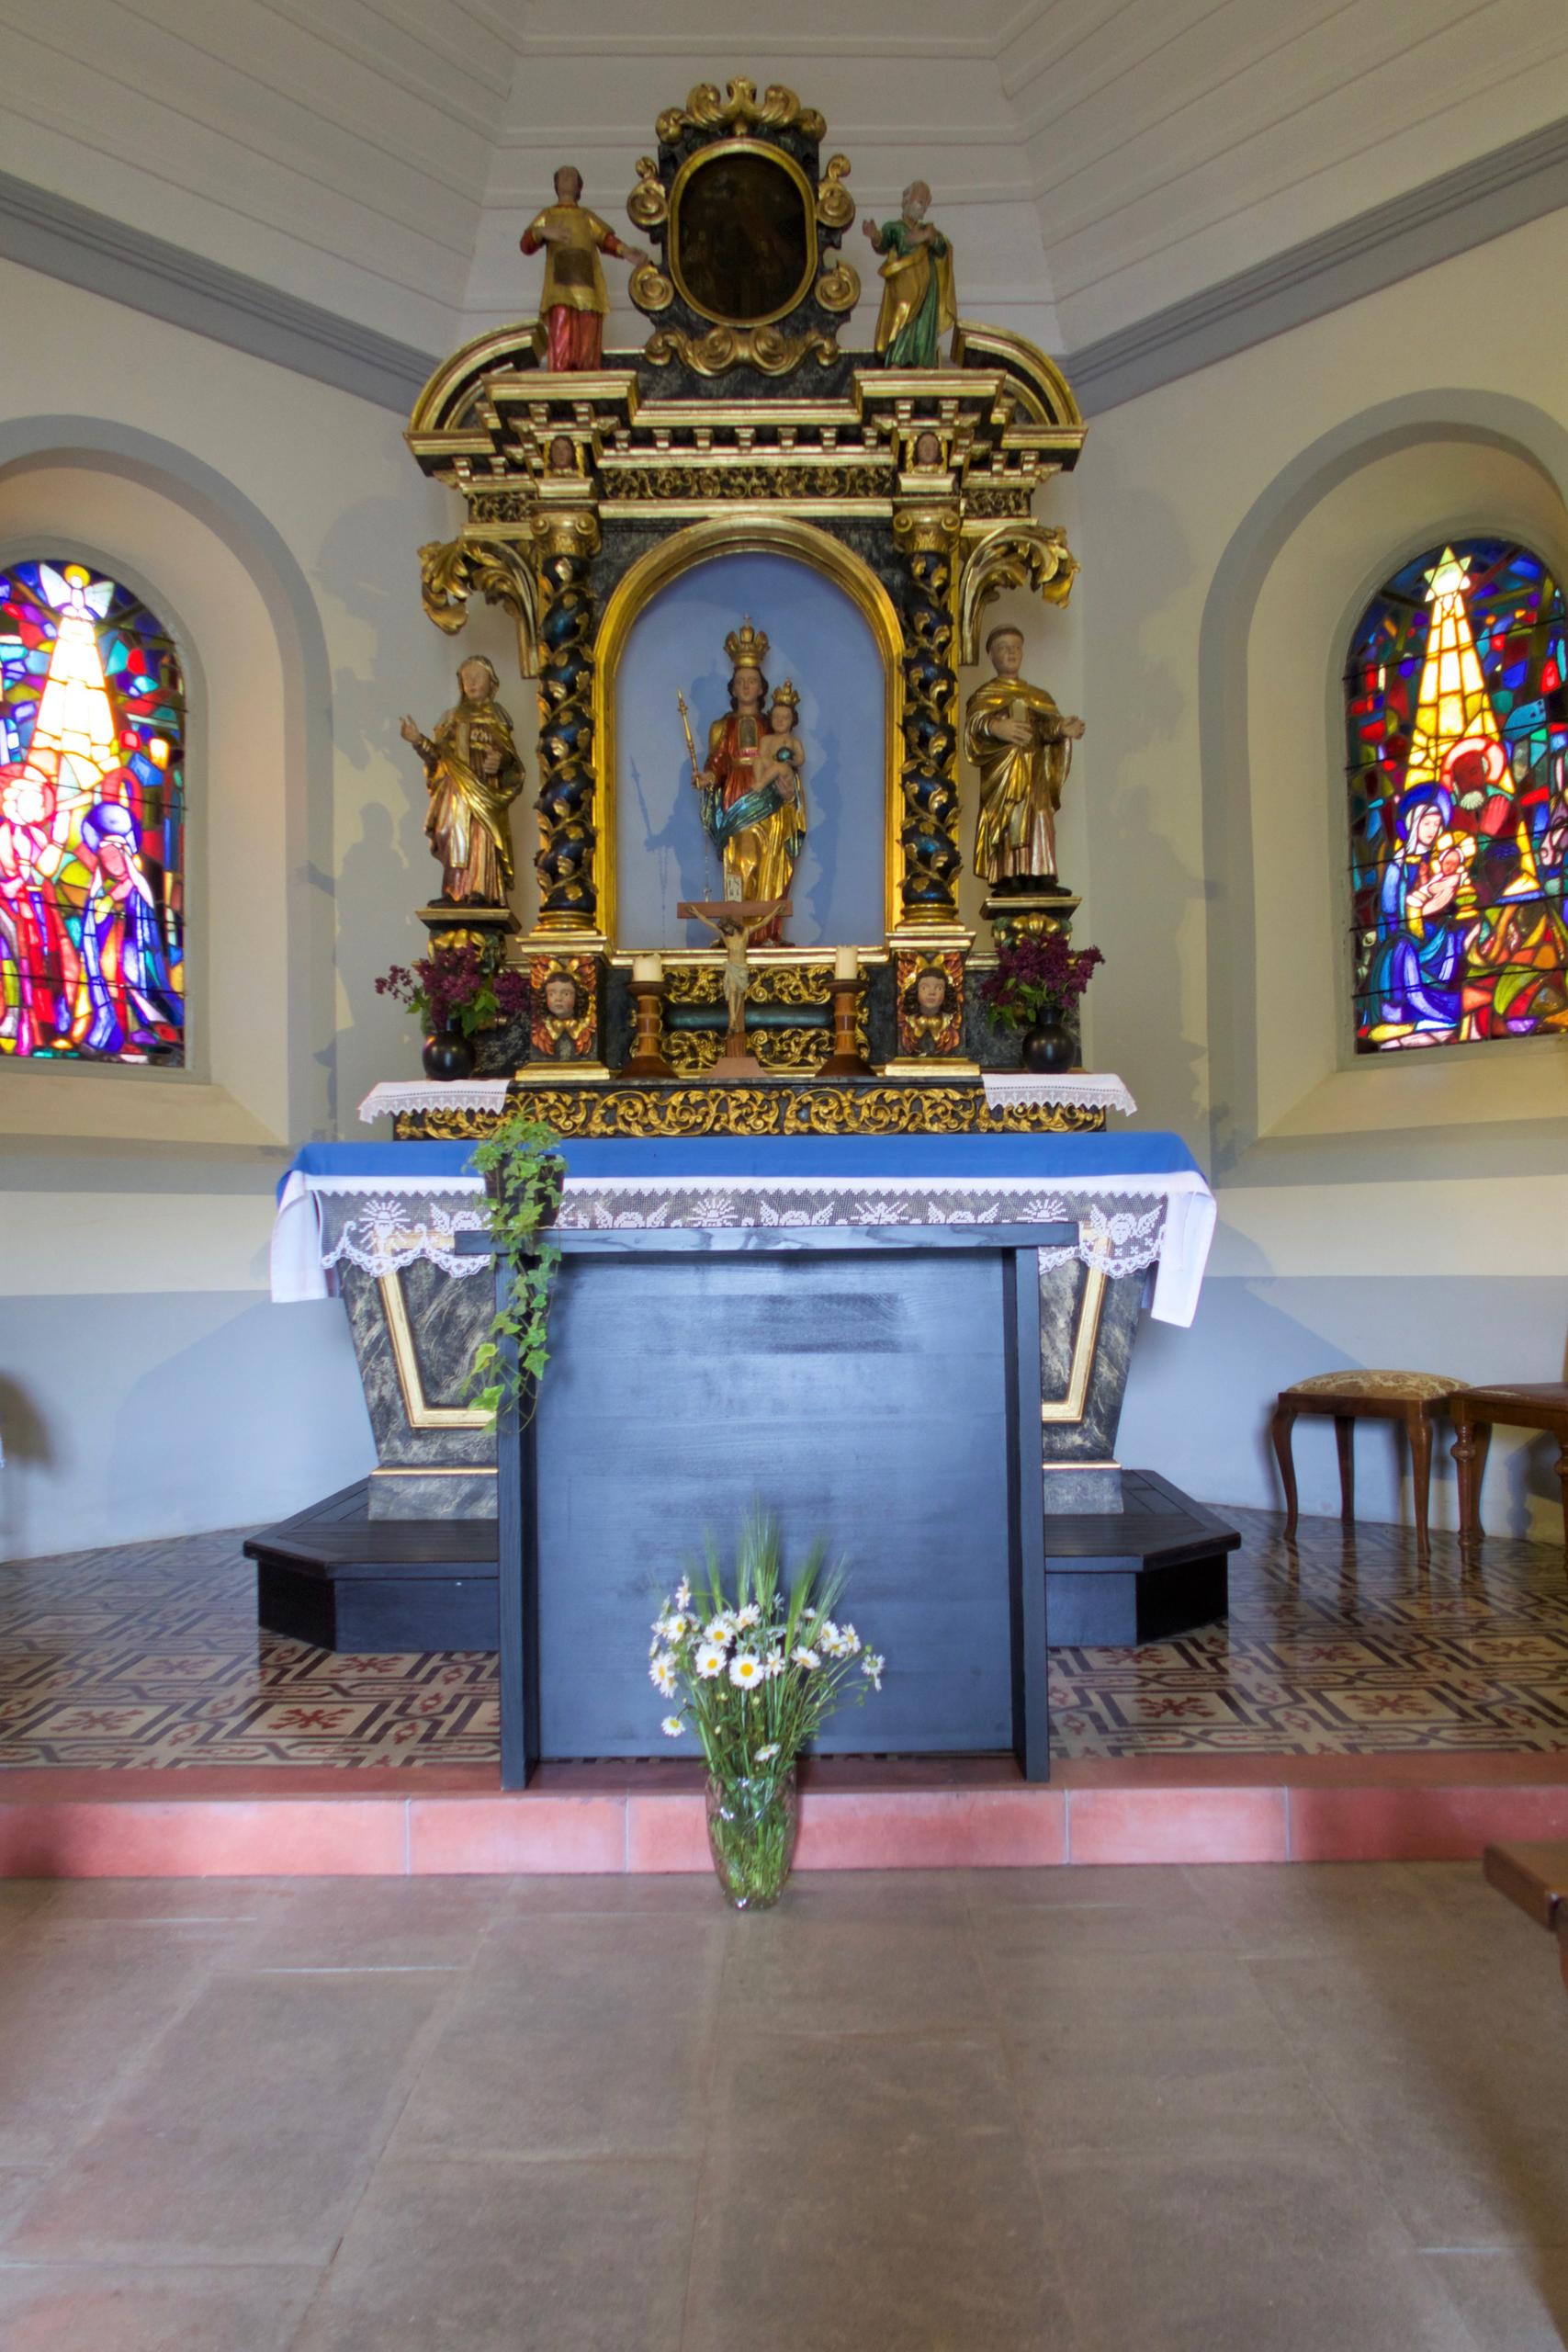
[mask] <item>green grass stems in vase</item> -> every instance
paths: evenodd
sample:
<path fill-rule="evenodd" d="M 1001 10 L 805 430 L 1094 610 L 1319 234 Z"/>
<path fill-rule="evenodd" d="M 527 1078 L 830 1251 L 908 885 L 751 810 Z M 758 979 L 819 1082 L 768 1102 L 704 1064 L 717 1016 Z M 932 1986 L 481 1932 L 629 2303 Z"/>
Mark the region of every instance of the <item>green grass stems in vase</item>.
<path fill-rule="evenodd" d="M 824 1544 L 814 1544 L 800 1573 L 785 1586 L 777 1523 L 758 1510 L 742 1521 L 729 1591 L 716 1544 L 708 1538 L 703 1567 L 693 1567 L 655 1619 L 649 1671 L 657 1691 L 677 1703 L 661 1726 L 672 1739 L 694 1733 L 708 1768 L 707 1827 L 715 1869 L 729 1902 L 738 1909 L 766 1909 L 777 1901 L 791 1869 L 797 1826 L 796 1763 L 799 1754 L 831 1713 L 880 1690 L 886 1660 L 865 1646 L 852 1624 L 837 1622 L 845 1579 L 842 1566 L 826 1567 Z"/>

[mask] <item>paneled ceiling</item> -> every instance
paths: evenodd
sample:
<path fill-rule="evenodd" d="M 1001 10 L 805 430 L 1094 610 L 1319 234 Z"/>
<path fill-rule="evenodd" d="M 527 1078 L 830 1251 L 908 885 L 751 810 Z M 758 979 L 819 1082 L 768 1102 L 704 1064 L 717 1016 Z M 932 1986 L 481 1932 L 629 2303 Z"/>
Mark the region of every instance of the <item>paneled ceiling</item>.
<path fill-rule="evenodd" d="M 1568 114 L 1568 10 L 1560 0 L 902 0 L 895 11 L 846 0 L 791 0 L 768 9 L 696 0 L 592 0 L 578 10 L 541 0 L 0 0 L 0 161 L 10 173 L 432 352 L 532 306 L 540 265 L 521 261 L 515 240 L 563 158 L 581 164 L 594 205 L 616 223 L 658 111 L 701 79 L 784 80 L 823 111 L 862 209 L 882 214 L 917 171 L 935 190 L 934 214 L 954 237 L 963 310 L 1013 325 L 1067 353 Z M 630 311 L 612 322 L 612 342 L 640 332 Z"/>

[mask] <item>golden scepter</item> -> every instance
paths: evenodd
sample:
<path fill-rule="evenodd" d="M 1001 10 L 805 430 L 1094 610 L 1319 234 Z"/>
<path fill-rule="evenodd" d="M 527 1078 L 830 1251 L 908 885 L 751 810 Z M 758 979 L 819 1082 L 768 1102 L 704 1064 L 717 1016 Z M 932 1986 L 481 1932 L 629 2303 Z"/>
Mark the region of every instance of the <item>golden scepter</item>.
<path fill-rule="evenodd" d="M 694 784 L 701 787 L 701 773 L 689 718 L 688 708 L 682 690 L 677 689 L 677 699 L 692 765 Z"/>

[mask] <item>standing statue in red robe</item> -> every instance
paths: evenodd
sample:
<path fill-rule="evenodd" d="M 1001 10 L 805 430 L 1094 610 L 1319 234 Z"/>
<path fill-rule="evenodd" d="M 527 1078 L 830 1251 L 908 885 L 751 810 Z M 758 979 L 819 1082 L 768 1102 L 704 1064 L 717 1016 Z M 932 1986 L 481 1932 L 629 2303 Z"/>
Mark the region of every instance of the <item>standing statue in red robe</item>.
<path fill-rule="evenodd" d="M 574 166 L 560 166 L 554 175 L 555 202 L 537 214 L 521 237 L 521 251 L 528 256 L 544 247 L 547 258 L 540 310 L 544 322 L 547 366 L 551 372 L 594 370 L 602 367 L 604 322 L 610 305 L 600 254 L 637 262 L 649 260 L 646 251 L 622 242 L 602 219 L 581 205 L 582 179 Z"/>

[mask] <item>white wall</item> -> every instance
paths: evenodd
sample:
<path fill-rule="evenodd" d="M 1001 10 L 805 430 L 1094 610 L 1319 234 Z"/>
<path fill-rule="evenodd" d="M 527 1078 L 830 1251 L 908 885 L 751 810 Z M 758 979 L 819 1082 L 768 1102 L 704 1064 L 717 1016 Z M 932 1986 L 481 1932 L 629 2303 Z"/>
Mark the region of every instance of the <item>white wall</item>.
<path fill-rule="evenodd" d="M 1025 606 L 1034 675 L 1089 720 L 1063 820 L 1063 869 L 1086 899 L 1078 932 L 1110 957 L 1089 999 L 1090 1057 L 1127 1075 L 1146 1124 L 1176 1127 L 1216 1172 L 1223 1216 L 1213 1277 L 1191 1333 L 1149 1327 L 1136 1358 L 1122 1450 L 1215 1502 L 1272 1498 L 1260 1430 L 1275 1387 L 1327 1365 L 1402 1361 L 1475 1377 L 1560 1377 L 1568 1310 L 1568 1062 L 1558 1044 L 1481 1046 L 1404 1068 L 1340 1068 L 1329 1001 L 1338 764 L 1332 688 L 1352 611 L 1382 569 L 1447 530 L 1501 521 L 1552 552 L 1566 541 L 1568 326 L 1541 291 L 1562 281 L 1568 241 L 1562 214 L 1099 419 L 1077 479 L 1052 486 L 1042 511 L 1066 524 L 1084 571 L 1065 615 Z M 112 1071 L 0 1069 L 0 1543 L 12 1555 L 268 1517 L 361 1473 L 371 1451 L 340 1312 L 267 1306 L 264 1266 L 272 1184 L 302 1136 L 355 1130 L 355 1105 L 376 1079 L 415 1069 L 410 1024 L 373 993 L 374 974 L 420 944 L 412 912 L 430 886 L 420 783 L 395 729 L 405 707 L 427 720 L 448 700 L 455 650 L 420 615 L 413 551 L 451 526 L 447 495 L 421 481 L 387 413 L 28 272 L 0 268 L 8 363 L 0 427 L 0 548 L 51 521 L 164 595 L 197 648 L 207 730 L 193 792 L 214 880 L 209 1034 L 191 1075 L 150 1081 Z M 1554 1478 L 1540 1447 L 1493 1471 L 1490 1522 L 1558 1532 Z M 1389 1447 L 1363 1439 L 1362 1509 L 1392 1517 L 1401 1506 Z M 1301 1439 L 1307 1505 L 1334 1507 L 1330 1448 Z M 488 613 L 475 626 L 506 671 L 506 627 Z M 513 698 L 527 740 L 529 689 Z"/>
<path fill-rule="evenodd" d="M 1095 1060 L 1125 1072 L 1147 1121 L 1178 1129 L 1214 1170 L 1223 1220 L 1211 1282 L 1193 1332 L 1151 1335 L 1135 1358 L 1122 1448 L 1214 1501 L 1270 1502 L 1275 1491 L 1260 1438 L 1271 1391 L 1287 1381 L 1344 1364 L 1416 1365 L 1472 1380 L 1562 1378 L 1568 1317 L 1568 1040 L 1524 1041 L 1357 1061 L 1348 1053 L 1340 966 L 1346 916 L 1338 673 L 1358 607 L 1392 568 L 1448 533 L 1489 526 L 1517 532 L 1558 561 L 1567 553 L 1568 435 L 1562 424 L 1568 325 L 1540 294 L 1568 262 L 1568 214 L 1559 213 L 1096 420 L 1080 471 L 1085 709 L 1091 728 L 1077 765 L 1089 828 L 1090 887 L 1079 928 L 1110 959 L 1091 989 L 1089 1035 Z M 1544 1440 L 1507 1453 L 1502 1439 L 1487 1493 L 1492 1525 L 1560 1532 L 1554 1449 Z M 1393 1517 L 1401 1506 L 1391 1447 L 1362 1438 L 1364 1513 Z M 1332 1445 L 1302 1439 L 1304 1507 L 1337 1509 Z M 1453 1497 L 1446 1464 L 1438 1509 L 1451 1522 Z"/>
<path fill-rule="evenodd" d="M 192 665 L 193 971 L 198 991 L 190 1069 L 164 1077 L 114 1069 L 0 1067 L 0 1545 L 12 1555 L 274 1516 L 360 1474 L 372 1453 L 340 1309 L 272 1308 L 265 1296 L 272 1187 L 299 1139 L 353 1126 L 356 1102 L 378 1076 L 418 1067 L 407 1019 L 374 994 L 374 974 L 420 945 L 412 911 L 431 887 L 420 775 L 396 731 L 404 707 L 429 719 L 451 698 L 452 650 L 420 612 L 415 548 L 447 526 L 445 497 L 423 481 L 387 412 L 32 273 L 0 265 L 7 360 L 0 426 L 0 549 L 75 547 L 128 571 L 176 628 Z"/>

